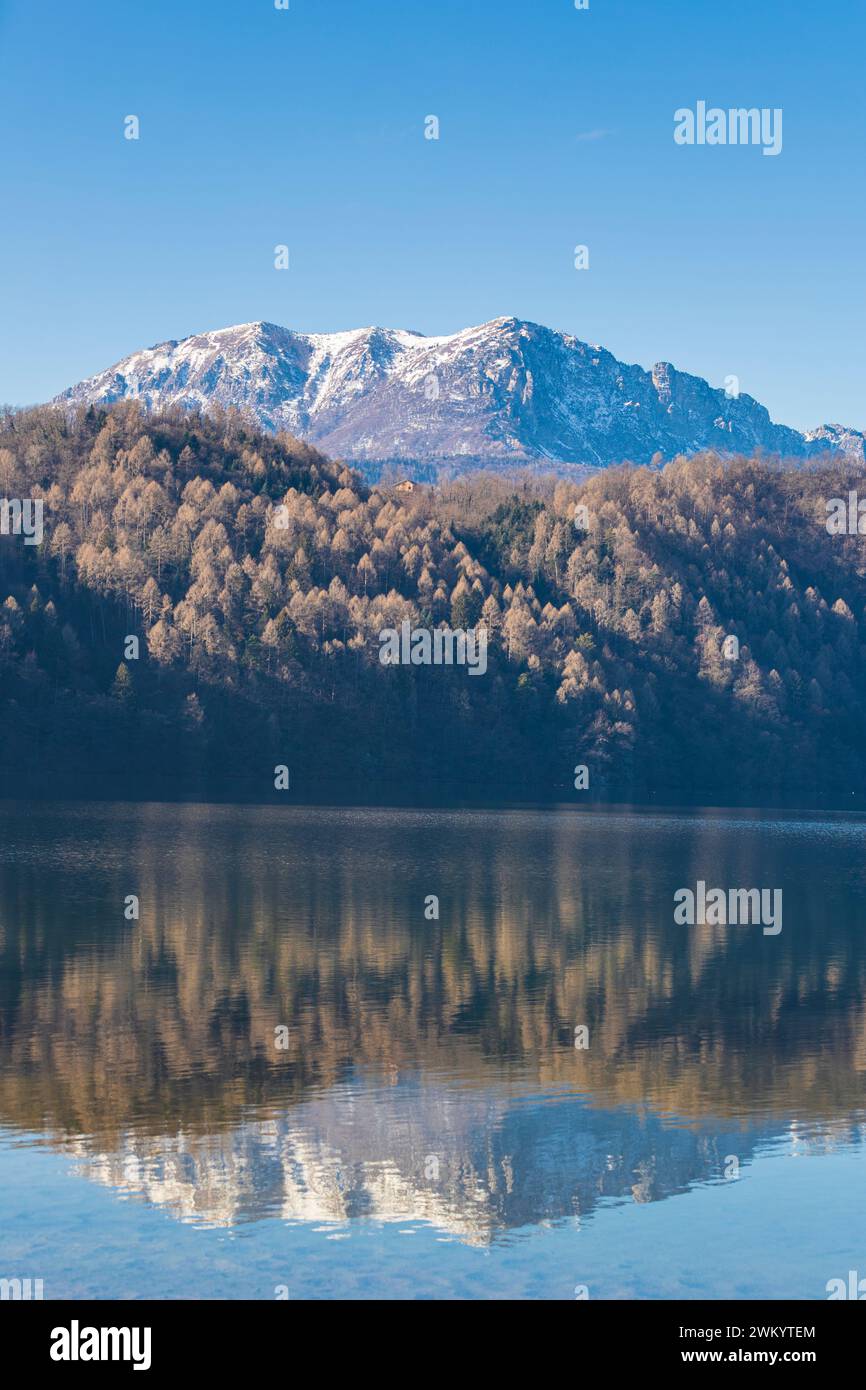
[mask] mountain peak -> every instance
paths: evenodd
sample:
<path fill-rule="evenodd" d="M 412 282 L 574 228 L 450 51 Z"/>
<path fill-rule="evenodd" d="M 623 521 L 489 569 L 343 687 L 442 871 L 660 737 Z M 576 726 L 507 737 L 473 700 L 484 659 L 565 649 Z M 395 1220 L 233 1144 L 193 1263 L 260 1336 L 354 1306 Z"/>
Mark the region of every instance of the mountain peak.
<path fill-rule="evenodd" d="M 661 360 L 650 371 L 620 362 L 603 348 L 535 323 L 505 315 L 455 333 L 427 336 L 413 331 L 375 326 L 322 333 L 301 333 L 263 319 L 169 340 L 133 354 L 64 392 L 58 401 L 96 403 L 135 398 L 149 408 L 174 403 L 205 409 L 212 403 L 246 409 L 267 429 L 289 431 L 375 475 L 386 463 L 396 460 L 428 476 L 475 467 L 599 468 L 626 460 L 640 464 L 708 448 L 727 453 L 761 451 L 799 458 L 830 451 L 864 459 L 864 434 L 829 424 L 805 434 L 772 422 L 765 408 L 744 393 L 734 398 Z"/>

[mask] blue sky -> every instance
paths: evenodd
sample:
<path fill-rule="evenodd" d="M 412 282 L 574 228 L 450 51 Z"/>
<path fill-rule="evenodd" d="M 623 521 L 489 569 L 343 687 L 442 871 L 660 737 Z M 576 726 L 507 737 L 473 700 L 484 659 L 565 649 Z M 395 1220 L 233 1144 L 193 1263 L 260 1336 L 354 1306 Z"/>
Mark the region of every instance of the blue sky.
<path fill-rule="evenodd" d="M 0 1 L 0 113 L 4 206 L 0 227 L 0 402 L 39 401 L 141 346 L 233 323 L 265 318 L 301 330 L 327 331 L 376 323 L 441 334 L 508 313 L 564 329 L 645 367 L 664 359 L 720 385 L 731 373 L 782 422 L 805 428 L 830 420 L 866 429 L 864 217 L 866 124 L 860 57 L 866 40 L 866 7 L 855 0 L 655 0 L 590 0 L 589 11 L 575 11 L 573 0 L 300 0 L 277 12 L 272 0 Z M 716 106 L 782 107 L 784 148 L 776 159 L 752 147 L 679 147 L 673 141 L 674 111 L 702 100 Z M 434 113 L 441 122 L 439 141 L 424 140 L 424 118 Z M 291 269 L 275 271 L 273 247 L 290 246 Z M 123 120 L 139 115 L 141 140 L 123 139 Z M 573 269 L 577 243 L 590 248 L 590 270 Z"/>

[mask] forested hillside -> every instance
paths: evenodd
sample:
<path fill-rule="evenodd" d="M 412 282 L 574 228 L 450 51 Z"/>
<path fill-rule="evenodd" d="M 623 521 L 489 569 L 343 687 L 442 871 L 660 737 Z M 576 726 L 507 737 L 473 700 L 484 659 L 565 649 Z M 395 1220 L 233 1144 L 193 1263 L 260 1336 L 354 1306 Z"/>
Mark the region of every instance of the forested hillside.
<path fill-rule="evenodd" d="M 67 413 L 47 406 L 0 420 L 0 498 L 44 498 L 44 542 L 30 546 L 19 535 L 0 535 L 0 771 L 3 793 L 425 801 L 436 799 L 681 800 L 814 805 L 821 798 L 849 805 L 863 795 L 866 728 L 866 537 L 828 535 L 825 503 L 864 479 L 852 466 L 826 462 L 792 472 L 767 461 L 700 456 L 657 470 L 622 467 L 583 484 L 484 477 L 408 493 L 373 486 L 288 435 L 266 436 L 234 413 L 143 412 L 128 403 Z M 488 672 L 474 678 L 462 667 L 381 665 L 378 634 L 408 618 L 416 626 L 487 627 Z M 275 765 L 290 769 L 289 791 L 274 791 Z M 578 763 L 589 769 L 589 791 L 573 788 Z M 739 638 L 739 659 L 723 656 L 727 636 Z M 126 656 L 129 636 L 139 637 L 139 657 Z"/>

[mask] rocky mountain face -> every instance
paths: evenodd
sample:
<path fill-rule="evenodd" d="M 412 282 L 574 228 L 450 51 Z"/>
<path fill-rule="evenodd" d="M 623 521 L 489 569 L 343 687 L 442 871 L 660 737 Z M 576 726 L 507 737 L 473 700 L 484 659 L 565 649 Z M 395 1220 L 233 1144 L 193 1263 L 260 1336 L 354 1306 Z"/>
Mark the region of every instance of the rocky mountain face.
<path fill-rule="evenodd" d="M 706 381 L 659 362 L 650 373 L 567 334 L 510 317 L 440 338 L 376 327 L 329 334 L 303 334 L 260 321 L 166 342 L 138 352 L 64 392 L 58 401 L 95 403 L 135 398 L 150 407 L 176 403 L 203 408 L 212 403 L 249 410 L 267 430 L 286 430 L 375 477 L 391 462 L 424 479 L 481 466 L 498 469 L 531 466 L 557 471 L 603 467 L 628 460 L 641 465 L 708 448 L 730 453 L 764 451 L 798 459 L 829 452 L 864 460 L 864 433 L 829 424 L 805 434 L 772 422 L 766 409 L 748 395 L 711 387 Z"/>

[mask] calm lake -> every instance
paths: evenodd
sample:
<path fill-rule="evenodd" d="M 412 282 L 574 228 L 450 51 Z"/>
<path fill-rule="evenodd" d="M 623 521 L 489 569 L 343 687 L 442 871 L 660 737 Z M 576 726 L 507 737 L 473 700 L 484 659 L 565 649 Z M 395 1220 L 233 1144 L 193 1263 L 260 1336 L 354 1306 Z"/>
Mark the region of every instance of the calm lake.
<path fill-rule="evenodd" d="M 866 827 L 861 821 L 712 813 L 347 810 L 106 803 L 2 804 L 0 819 L 0 1277 L 43 1279 L 45 1298 L 550 1298 L 827 1298 L 827 1281 L 866 1271 Z M 674 893 L 699 882 L 783 890 L 784 928 L 674 925 Z M 138 921 L 124 916 L 131 894 L 140 900 Z"/>

